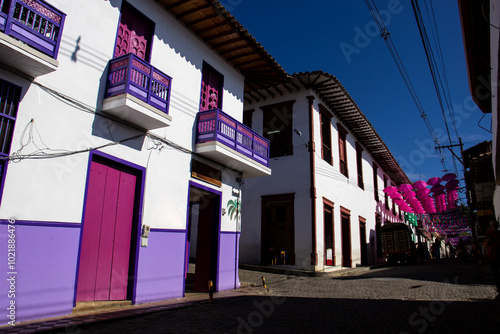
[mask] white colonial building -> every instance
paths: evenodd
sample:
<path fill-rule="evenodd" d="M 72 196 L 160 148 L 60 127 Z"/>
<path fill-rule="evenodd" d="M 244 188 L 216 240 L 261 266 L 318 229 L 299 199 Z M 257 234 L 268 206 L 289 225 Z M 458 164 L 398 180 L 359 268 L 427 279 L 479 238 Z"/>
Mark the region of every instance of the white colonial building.
<path fill-rule="evenodd" d="M 383 262 L 379 230 L 383 223 L 403 221 L 401 210 L 382 191 L 388 186 L 410 182 L 383 141 L 338 80 L 332 75 L 322 72 L 292 74 L 286 81 L 271 88 L 251 90 L 245 93 L 244 123 L 270 140 L 270 167 L 273 173 L 270 177 L 245 180 L 243 188 L 242 231 L 240 246 L 240 262 L 244 264 L 289 266 L 293 268 L 317 271 L 329 271 L 347 267 Z"/>
<path fill-rule="evenodd" d="M 12 254 L 6 267 L 7 256 L 3 257 L 0 285 L 0 308 L 11 312 L 0 320 L 3 324 L 71 313 L 78 303 L 116 301 L 138 303 L 183 297 L 187 289 L 207 290 L 210 279 L 217 291 L 240 287 L 237 273 L 240 230 L 241 183 L 247 178 L 271 175 L 268 159 L 269 141 L 243 125 L 244 91 L 280 82 L 286 74 L 275 61 L 217 1 L 133 0 L 0 0 L 0 230 L 0 248 Z"/>

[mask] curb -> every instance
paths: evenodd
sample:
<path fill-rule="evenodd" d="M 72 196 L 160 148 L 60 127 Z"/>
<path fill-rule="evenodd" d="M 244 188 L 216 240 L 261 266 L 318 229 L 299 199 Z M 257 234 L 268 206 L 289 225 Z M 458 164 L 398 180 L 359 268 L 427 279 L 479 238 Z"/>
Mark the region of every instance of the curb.
<path fill-rule="evenodd" d="M 209 303 L 209 298 L 208 293 L 200 295 L 148 303 L 132 305 L 114 309 L 102 310 L 96 312 L 83 315 L 67 315 L 17 323 L 15 326 L 5 325 L 0 326 L 0 333 L 11 334 L 20 333 L 24 334 L 31 333 L 78 333 L 80 327 L 94 323 L 104 323 L 110 321 L 114 321 L 121 318 L 131 318 L 147 314 L 151 314 L 168 310 L 186 308 L 198 304 L 204 304 Z M 237 298 L 245 294 L 256 293 L 261 293 L 262 288 L 249 286 L 242 287 L 238 289 L 218 292 L 214 294 L 214 299 L 226 299 Z"/>
<path fill-rule="evenodd" d="M 311 271 L 288 268 L 269 266 L 263 266 L 244 264 L 239 264 L 239 269 L 262 272 L 277 274 L 297 276 L 317 277 L 330 276 L 346 276 L 353 275 L 380 268 L 387 266 L 387 262 L 370 266 L 364 266 L 360 267 L 339 269 L 334 271 L 327 272 Z"/>

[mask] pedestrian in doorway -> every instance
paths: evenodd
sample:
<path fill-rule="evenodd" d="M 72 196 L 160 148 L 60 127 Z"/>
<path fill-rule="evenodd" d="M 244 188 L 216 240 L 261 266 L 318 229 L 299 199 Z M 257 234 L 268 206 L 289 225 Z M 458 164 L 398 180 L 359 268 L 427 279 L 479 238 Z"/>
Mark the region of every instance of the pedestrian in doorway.
<path fill-rule="evenodd" d="M 488 258 L 491 260 L 491 269 L 495 283 L 496 287 L 498 293 L 496 298 L 500 298 L 500 236 L 499 223 L 495 220 L 490 220 L 490 226 L 485 236 L 486 240 L 486 249 Z"/>
<path fill-rule="evenodd" d="M 436 261 L 439 262 L 440 260 L 441 241 L 441 239 L 440 238 L 436 238 L 436 239 L 433 246 L 434 246 L 434 256 Z"/>

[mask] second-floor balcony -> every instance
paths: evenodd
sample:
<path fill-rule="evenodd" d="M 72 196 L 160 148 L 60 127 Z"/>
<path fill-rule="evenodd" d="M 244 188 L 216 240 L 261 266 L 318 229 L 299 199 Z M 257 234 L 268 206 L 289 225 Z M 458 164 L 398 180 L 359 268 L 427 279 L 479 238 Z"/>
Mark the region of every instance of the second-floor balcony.
<path fill-rule="evenodd" d="M 172 118 L 168 115 L 168 111 L 172 78 L 155 68 L 145 61 L 130 52 L 129 54 L 112 59 L 109 63 L 106 90 L 103 102 L 103 111 L 134 125 L 147 130 L 169 126 L 171 122 Z"/>
<path fill-rule="evenodd" d="M 197 122 L 196 147 L 195 145 L 196 152 L 231 168 L 242 172 L 244 177 L 250 177 L 270 175 L 272 170 L 269 167 L 269 149 L 270 145 L 269 140 L 261 136 L 248 127 L 234 119 L 219 109 L 211 109 L 211 110 L 199 112 Z"/>
<path fill-rule="evenodd" d="M 0 62 L 30 76 L 35 77 L 55 71 L 58 66 L 57 57 L 65 19 L 66 15 L 56 8 L 42 0 L 0 0 Z"/>

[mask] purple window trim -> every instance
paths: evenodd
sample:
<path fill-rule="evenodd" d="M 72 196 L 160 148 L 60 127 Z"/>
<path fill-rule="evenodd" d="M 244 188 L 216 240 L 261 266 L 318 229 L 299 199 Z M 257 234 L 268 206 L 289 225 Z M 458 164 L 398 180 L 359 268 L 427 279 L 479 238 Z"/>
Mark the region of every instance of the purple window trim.
<path fill-rule="evenodd" d="M 15 111 L 15 117 L 4 113 L 4 110 L 0 110 L 0 121 L 2 121 L 2 118 L 6 118 L 14 122 L 12 130 L 10 139 L 4 138 L 8 141 L 11 141 L 16 129 L 16 125 L 17 113 L 21 99 L 22 91 L 21 87 L 10 82 L 4 80 L 0 78 L 0 88 L 3 92 L 4 84 L 9 86 L 9 91 L 11 90 L 14 92 L 7 96 L 0 96 L 0 99 L 4 101 L 12 98 L 12 104 L 16 103 L 15 104 L 14 109 L 10 108 Z M 0 204 L 1 204 L 6 177 L 8 168 L 8 161 L 6 160 L 0 164 Z M 6 141 L 0 142 L 0 157 L 7 157 L 10 153 L 10 146 L 6 153 L 1 153 L 5 149 Z M 8 106 L 5 103 L 4 106 Z M 10 113 L 13 114 L 12 110 Z"/>
<path fill-rule="evenodd" d="M 6 178 L 8 166 L 8 161 L 6 161 L 1 163 L 0 166 L 0 207 L 2 202 L 3 196 L 4 186 Z M 14 129 L 15 131 L 15 126 Z"/>
<path fill-rule="evenodd" d="M 24 220 L 20 220 L 12 219 L 15 221 L 14 225 L 32 226 L 51 227 L 72 228 L 81 228 L 82 224 L 80 223 L 59 222 L 47 221 L 40 221 Z M 0 225 L 10 225 L 9 220 L 10 219 L 0 219 Z"/>
<path fill-rule="evenodd" d="M 82 208 L 82 217 L 81 224 L 82 228 L 85 217 L 85 210 L 87 202 L 88 190 L 91 164 L 95 157 L 102 158 L 109 160 L 114 163 L 127 167 L 135 172 L 140 189 L 137 194 L 139 202 L 137 212 L 134 212 L 134 221 L 137 225 L 135 230 L 136 235 L 135 246 L 131 242 L 131 247 L 135 247 L 135 259 L 133 260 L 134 270 L 134 278 L 132 284 L 132 303 L 135 304 L 137 287 L 138 263 L 140 247 L 139 248 L 140 242 L 142 223 L 142 215 L 145 184 L 145 180 L 146 168 L 122 159 L 97 150 L 91 150 L 89 154 L 85 187 L 84 200 Z M 75 281 L 73 301 L 73 307 L 76 307 L 76 298 L 78 282 L 78 278 L 80 258 L 80 253 L 82 242 L 82 233 L 80 233 L 76 271 L 75 272 Z"/>
<path fill-rule="evenodd" d="M 195 187 L 217 195 L 219 195 L 218 218 L 218 234 L 217 257 L 216 280 L 214 284 L 217 291 L 219 276 L 218 278 L 220 260 L 219 262 L 220 252 L 220 239 L 222 219 L 221 220 L 222 200 L 222 192 L 205 186 L 193 181 L 189 181 L 188 192 L 188 197 L 186 215 L 186 236 L 184 244 L 186 248 L 187 242 L 188 234 L 187 232 L 189 228 L 189 215 L 190 209 L 189 211 L 190 199 L 190 191 L 191 187 Z M 184 263 L 186 263 L 187 257 L 187 249 L 184 252 Z M 183 287 L 182 295 L 185 296 L 185 283 Z"/>
<path fill-rule="evenodd" d="M 189 185 L 191 188 L 191 186 L 199 188 L 203 190 L 205 190 L 209 192 L 214 193 L 218 195 L 222 196 L 222 192 L 212 188 L 206 186 L 199 183 L 193 181 L 189 181 Z M 188 204 L 189 206 L 189 202 L 188 200 Z M 189 200 L 189 195 L 188 198 Z"/>

